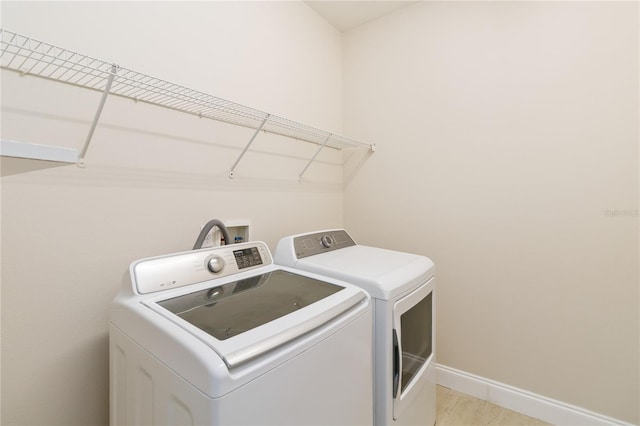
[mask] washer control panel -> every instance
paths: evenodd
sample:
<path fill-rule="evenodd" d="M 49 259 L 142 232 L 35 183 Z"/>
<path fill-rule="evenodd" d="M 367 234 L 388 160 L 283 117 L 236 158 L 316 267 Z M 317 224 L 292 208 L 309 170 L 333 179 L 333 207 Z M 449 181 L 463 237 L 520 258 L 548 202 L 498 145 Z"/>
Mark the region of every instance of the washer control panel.
<path fill-rule="evenodd" d="M 228 276 L 273 263 L 271 255 L 265 243 L 261 242 L 248 242 L 179 253 L 140 260 L 132 264 L 131 269 L 132 284 L 136 293 L 144 294 L 166 290 Z"/>
<path fill-rule="evenodd" d="M 356 245 L 355 242 L 345 230 L 333 230 L 329 231 L 324 231 L 312 234 L 308 234 L 296 237 L 293 239 L 295 253 L 298 259 L 334 250 Z"/>
<path fill-rule="evenodd" d="M 255 266 L 261 265 L 263 264 L 261 255 L 257 247 L 250 247 L 233 251 L 238 268 L 241 269 L 249 268 Z"/>

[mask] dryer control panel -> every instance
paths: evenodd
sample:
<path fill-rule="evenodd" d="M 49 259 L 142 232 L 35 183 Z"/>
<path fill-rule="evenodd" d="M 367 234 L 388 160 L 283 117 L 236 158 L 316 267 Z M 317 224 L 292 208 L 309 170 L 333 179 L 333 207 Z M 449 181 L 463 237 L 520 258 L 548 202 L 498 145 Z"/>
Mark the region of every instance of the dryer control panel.
<path fill-rule="evenodd" d="M 329 231 L 324 231 L 312 234 L 308 234 L 296 237 L 293 240 L 295 252 L 298 259 L 319 254 L 330 251 L 356 245 L 355 242 L 345 230 L 331 230 Z"/>
<path fill-rule="evenodd" d="M 131 265 L 131 277 L 134 290 L 141 295 L 202 282 L 235 274 L 273 263 L 272 257 L 265 243 L 261 242 L 248 242 L 173 254 L 140 260 Z"/>

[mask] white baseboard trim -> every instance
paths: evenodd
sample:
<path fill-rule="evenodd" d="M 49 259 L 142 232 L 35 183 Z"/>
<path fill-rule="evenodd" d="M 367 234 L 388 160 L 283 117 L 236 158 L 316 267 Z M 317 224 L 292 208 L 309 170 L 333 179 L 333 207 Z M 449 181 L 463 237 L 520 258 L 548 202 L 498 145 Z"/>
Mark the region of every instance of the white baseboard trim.
<path fill-rule="evenodd" d="M 585 409 L 558 401 L 501 383 L 448 367 L 440 364 L 436 364 L 437 384 L 474 397 L 520 413 L 555 425 L 570 426 L 610 426 L 614 425 L 633 426 L 632 424 L 589 411 Z"/>

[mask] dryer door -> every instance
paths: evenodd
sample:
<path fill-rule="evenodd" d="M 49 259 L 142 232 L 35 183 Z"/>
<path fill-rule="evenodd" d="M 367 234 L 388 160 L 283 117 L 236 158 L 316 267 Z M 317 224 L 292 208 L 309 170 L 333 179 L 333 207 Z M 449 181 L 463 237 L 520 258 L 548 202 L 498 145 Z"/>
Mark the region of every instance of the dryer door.
<path fill-rule="evenodd" d="M 416 397 L 427 380 L 426 373 L 428 366 L 434 361 L 434 320 L 433 297 L 435 279 L 432 278 L 417 289 L 394 304 L 393 314 L 393 417 L 396 421 Z"/>

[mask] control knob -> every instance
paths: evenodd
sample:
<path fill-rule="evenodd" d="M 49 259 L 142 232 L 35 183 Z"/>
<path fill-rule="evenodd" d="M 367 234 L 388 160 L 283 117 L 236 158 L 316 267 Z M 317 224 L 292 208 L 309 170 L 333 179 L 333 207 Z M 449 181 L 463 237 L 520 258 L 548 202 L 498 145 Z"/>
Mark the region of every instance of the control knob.
<path fill-rule="evenodd" d="M 321 241 L 322 245 L 326 248 L 330 248 L 334 243 L 334 242 L 333 238 L 329 235 L 324 235 L 321 239 Z"/>
<path fill-rule="evenodd" d="M 207 258 L 205 262 L 208 269 L 213 273 L 217 273 L 221 272 L 224 268 L 225 266 L 225 262 L 223 258 L 219 256 L 215 255 L 214 255 L 207 257 Z"/>

